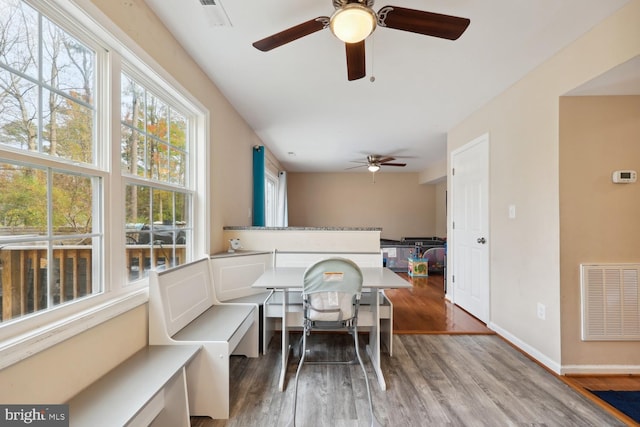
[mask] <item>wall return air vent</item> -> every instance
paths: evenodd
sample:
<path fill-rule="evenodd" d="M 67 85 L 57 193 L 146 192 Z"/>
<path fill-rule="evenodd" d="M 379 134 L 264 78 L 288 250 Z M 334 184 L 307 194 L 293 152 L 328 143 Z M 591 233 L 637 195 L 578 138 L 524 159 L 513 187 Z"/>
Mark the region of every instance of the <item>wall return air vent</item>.
<path fill-rule="evenodd" d="M 640 294 L 639 290 L 640 264 L 581 264 L 582 322 L 582 339 L 586 341 L 640 341 Z"/>

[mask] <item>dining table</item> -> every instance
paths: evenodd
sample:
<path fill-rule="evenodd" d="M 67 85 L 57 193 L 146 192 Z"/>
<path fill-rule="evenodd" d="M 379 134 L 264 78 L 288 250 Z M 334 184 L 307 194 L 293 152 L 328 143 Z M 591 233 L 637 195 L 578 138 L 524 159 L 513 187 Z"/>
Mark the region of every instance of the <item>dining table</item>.
<path fill-rule="evenodd" d="M 381 367 L 381 361 L 382 341 L 386 346 L 391 356 L 393 352 L 393 305 L 383 292 L 387 289 L 410 288 L 411 283 L 387 267 L 361 267 L 363 278 L 361 306 L 358 315 L 358 330 L 369 330 L 369 339 L 366 350 L 382 390 L 386 390 L 386 384 Z M 280 318 L 282 339 L 281 368 L 279 382 L 279 389 L 283 392 L 289 356 L 292 349 L 290 343 L 290 332 L 294 330 L 302 331 L 303 321 L 301 294 L 305 267 L 275 267 L 266 269 L 251 286 L 258 289 L 273 290 L 272 295 L 266 303 L 264 308 L 265 326 L 269 318 Z M 273 330 L 265 327 L 265 334 Z"/>

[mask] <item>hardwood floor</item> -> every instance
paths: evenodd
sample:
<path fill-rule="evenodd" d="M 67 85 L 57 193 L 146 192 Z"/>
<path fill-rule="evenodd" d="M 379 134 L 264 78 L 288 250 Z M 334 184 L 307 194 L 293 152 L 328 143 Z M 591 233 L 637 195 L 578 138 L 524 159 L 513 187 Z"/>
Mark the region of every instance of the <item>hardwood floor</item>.
<path fill-rule="evenodd" d="M 408 278 L 414 286 L 409 289 L 385 291 L 394 304 L 394 357 L 383 354 L 382 365 L 388 389 L 381 391 L 365 355 L 365 360 L 371 385 L 376 416 L 384 426 L 533 426 L 620 426 L 637 424 L 591 394 L 585 389 L 640 389 L 640 376 L 588 377 L 561 377 L 549 372 L 496 335 L 481 322 L 460 308 L 444 300 L 442 275 L 432 275 L 427 278 Z M 296 360 L 290 360 L 285 392 L 277 391 L 280 340 L 277 334 L 271 343 L 269 352 L 257 359 L 231 357 L 232 378 L 238 379 L 231 384 L 231 416 L 229 420 L 213 420 L 203 417 L 192 417 L 192 427 L 220 427 L 285 426 L 291 419 Z M 297 427 L 324 427 L 370 426 L 370 422 L 362 373 L 359 366 L 341 366 L 305 365 L 300 378 L 298 397 Z M 316 334 L 311 339 L 310 357 L 318 353 L 327 354 L 323 347 L 330 346 L 332 355 L 350 348 L 351 337 L 347 335 Z"/>
<path fill-rule="evenodd" d="M 448 301 L 444 297 L 444 276 L 440 274 L 433 274 L 427 277 L 410 278 L 407 273 L 398 273 L 414 285 L 409 289 L 397 289 L 384 291 L 394 305 L 394 333 L 403 334 L 494 334 L 484 324 L 462 309 Z"/>
<path fill-rule="evenodd" d="M 515 349 L 496 335 L 411 335 L 396 335 L 393 358 L 383 354 L 382 365 L 387 385 L 387 391 L 381 391 L 369 362 L 365 361 L 370 381 L 376 417 L 385 427 L 442 426 L 547 426 L 551 427 L 624 426 L 622 422 Z M 291 421 L 296 360 L 289 362 L 285 392 L 278 391 L 279 339 L 275 336 L 268 353 L 256 359 L 233 357 L 231 363 L 233 381 L 231 385 L 231 416 L 229 420 L 216 420 L 200 417 L 192 418 L 192 427 L 241 427 L 286 426 Z M 343 366 L 305 365 L 299 379 L 297 427 L 367 427 L 371 425 L 362 371 L 358 365 Z M 353 355 L 350 335 L 313 334 L 310 340 L 309 358 L 325 358 L 327 354 L 348 359 Z"/>
<path fill-rule="evenodd" d="M 394 304 L 394 333 L 401 334 L 413 333 L 424 334 L 489 334 L 494 333 L 482 323 L 462 309 L 444 299 L 443 275 L 431 275 L 425 278 L 410 278 L 407 274 L 399 273 L 414 285 L 411 289 L 385 291 Z M 629 425 L 639 425 L 592 394 L 588 390 L 640 390 L 640 375 L 578 375 L 559 377 L 575 390 L 624 421 Z"/>

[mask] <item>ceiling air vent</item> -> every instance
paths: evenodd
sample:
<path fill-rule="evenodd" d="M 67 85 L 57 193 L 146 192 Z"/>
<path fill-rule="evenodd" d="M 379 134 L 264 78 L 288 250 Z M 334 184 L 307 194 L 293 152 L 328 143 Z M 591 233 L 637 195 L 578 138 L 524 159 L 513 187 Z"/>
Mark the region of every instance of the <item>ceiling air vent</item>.
<path fill-rule="evenodd" d="M 218 27 L 223 26 L 231 26 L 230 20 L 220 0 L 199 0 L 202 5 L 207 7 L 203 8 L 204 14 L 206 16 L 208 23 L 212 26 Z"/>

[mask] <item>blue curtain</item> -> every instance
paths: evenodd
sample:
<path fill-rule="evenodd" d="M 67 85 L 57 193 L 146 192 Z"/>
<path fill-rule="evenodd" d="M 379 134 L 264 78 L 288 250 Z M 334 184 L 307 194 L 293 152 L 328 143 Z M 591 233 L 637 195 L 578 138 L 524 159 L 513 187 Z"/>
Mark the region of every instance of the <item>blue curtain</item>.
<path fill-rule="evenodd" d="M 262 146 L 254 146 L 253 151 L 253 205 L 252 226 L 265 226 L 265 148 Z"/>

